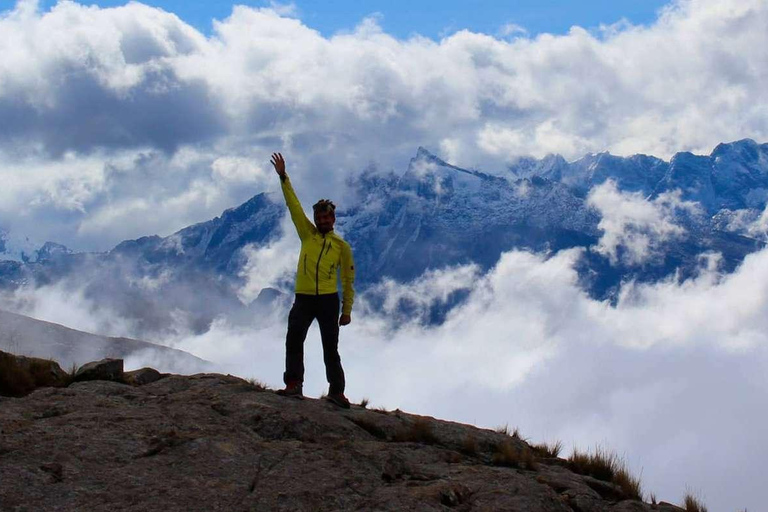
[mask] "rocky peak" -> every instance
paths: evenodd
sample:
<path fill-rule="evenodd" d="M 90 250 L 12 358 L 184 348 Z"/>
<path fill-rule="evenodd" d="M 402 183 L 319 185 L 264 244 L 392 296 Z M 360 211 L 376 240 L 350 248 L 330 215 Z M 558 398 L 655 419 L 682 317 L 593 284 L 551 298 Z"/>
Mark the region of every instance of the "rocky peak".
<path fill-rule="evenodd" d="M 768 152 L 768 144 L 759 144 L 755 141 L 748 138 L 728 143 L 720 143 L 714 149 L 711 154 L 711 158 L 725 158 L 738 159 L 744 161 L 754 161 L 758 159 L 761 152 Z"/>
<path fill-rule="evenodd" d="M 531 445 L 514 432 L 488 430 L 414 414 L 355 405 L 347 411 L 321 399 L 298 400 L 278 395 L 259 383 L 221 374 L 172 375 L 150 374 L 128 379 L 116 372 L 122 361 L 110 360 L 90 366 L 89 380 L 76 381 L 65 387 L 41 388 L 22 398 L 0 398 L 0 503 L 10 510 L 98 510 L 130 508 L 140 510 L 376 510 L 406 511 L 447 510 L 606 511 L 621 512 L 656 510 L 674 512 L 683 510 L 665 502 L 653 506 L 640 500 L 639 490 L 612 476 L 596 472 L 575 460 L 559 458 L 556 450 L 545 445 Z"/>

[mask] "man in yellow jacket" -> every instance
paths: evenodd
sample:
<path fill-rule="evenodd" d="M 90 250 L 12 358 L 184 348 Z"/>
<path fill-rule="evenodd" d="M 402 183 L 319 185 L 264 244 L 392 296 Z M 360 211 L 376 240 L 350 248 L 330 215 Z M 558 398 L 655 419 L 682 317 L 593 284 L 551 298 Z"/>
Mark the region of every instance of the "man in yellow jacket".
<path fill-rule="evenodd" d="M 277 391 L 281 395 L 303 398 L 303 379 L 304 375 L 303 348 L 307 332 L 313 320 L 317 318 L 321 334 L 327 380 L 329 384 L 328 400 L 344 408 L 349 408 L 350 404 L 344 394 L 345 380 L 338 349 L 339 326 L 350 324 L 354 292 L 353 286 L 355 275 L 351 246 L 333 231 L 335 220 L 335 205 L 329 200 L 322 199 L 314 205 L 314 224 L 307 218 L 295 193 L 285 169 L 285 161 L 281 153 L 274 153 L 271 162 L 280 178 L 282 191 L 293 222 L 301 241 L 301 250 L 298 261 L 294 303 L 289 314 L 286 341 L 286 369 L 283 377 L 287 388 Z M 340 318 L 337 285 L 337 273 L 340 269 L 343 297 Z"/>

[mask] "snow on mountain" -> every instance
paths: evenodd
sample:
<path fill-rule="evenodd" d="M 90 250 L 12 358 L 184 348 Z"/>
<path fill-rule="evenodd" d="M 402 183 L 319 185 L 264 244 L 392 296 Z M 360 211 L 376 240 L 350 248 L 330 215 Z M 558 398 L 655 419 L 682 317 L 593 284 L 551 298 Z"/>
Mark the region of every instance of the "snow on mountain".
<path fill-rule="evenodd" d="M 372 189 L 364 190 L 373 181 L 365 176 L 357 183 L 360 205 L 352 211 L 340 213 L 338 225 L 355 249 L 357 265 L 364 273 L 363 282 L 374 281 L 385 275 L 403 279 L 415 277 L 427 269 L 472 261 L 487 267 L 495 263 L 501 251 L 517 246 L 557 249 L 596 240 L 598 218 L 595 212 L 585 207 L 583 201 L 562 185 L 543 178 L 521 178 L 514 181 L 452 166 L 420 147 L 404 174 L 396 180 L 389 178 L 379 180 Z"/>
<path fill-rule="evenodd" d="M 586 289 L 596 297 L 609 298 L 623 279 L 656 280 L 680 269 L 682 277 L 695 272 L 699 254 L 710 250 L 722 253 L 725 271 L 734 269 L 746 255 L 764 246 L 764 238 L 753 236 L 760 226 L 768 188 L 768 145 L 748 140 L 719 145 L 708 157 L 679 152 L 668 163 L 645 154 L 624 158 L 604 153 L 590 155 L 571 163 L 554 154 L 539 160 L 525 157 L 513 164 L 505 177 L 453 166 L 420 147 L 403 173 L 381 172 L 373 166 L 349 179 L 350 194 L 337 212 L 337 229 L 351 244 L 355 253 L 358 291 L 363 292 L 385 278 L 408 282 L 431 269 L 472 262 L 489 269 L 503 252 L 516 248 L 547 252 L 578 246 L 587 249 L 579 271 Z M 280 223 L 286 211 L 282 198 L 261 194 L 213 219 L 183 229 L 167 237 L 151 236 L 122 242 L 106 254 L 68 254 L 66 250 L 47 245 L 25 263 L 0 261 L 0 287 L 25 281 L 52 282 L 65 277 L 74 281 L 88 281 L 86 291 L 93 300 L 107 302 L 123 314 L 137 316 L 150 330 L 182 311 L 196 322 L 194 330 L 202 330 L 218 313 L 240 309 L 251 314 L 238 298 L 237 291 L 242 285 L 247 246 L 264 247 L 281 236 Z M 686 209 L 677 209 L 670 221 L 684 228 L 684 235 L 659 243 L 657 258 L 632 265 L 609 261 L 595 249 L 603 233 L 599 225 L 603 215 L 587 202 L 588 192 L 610 178 L 620 190 L 651 201 L 670 196 L 681 202 L 697 202 L 702 213 L 694 215 Z"/>

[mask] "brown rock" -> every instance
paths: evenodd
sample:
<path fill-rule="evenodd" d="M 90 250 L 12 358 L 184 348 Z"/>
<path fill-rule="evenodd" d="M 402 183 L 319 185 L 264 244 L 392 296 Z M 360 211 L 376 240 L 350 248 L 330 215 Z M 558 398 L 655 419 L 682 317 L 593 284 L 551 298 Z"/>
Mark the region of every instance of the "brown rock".
<path fill-rule="evenodd" d="M 126 383 L 136 386 L 140 386 L 152 383 L 163 378 L 163 374 L 152 368 L 147 367 L 124 373 L 124 378 Z"/>
<path fill-rule="evenodd" d="M 76 382 L 96 380 L 102 380 L 122 382 L 124 380 L 123 373 L 123 359 L 111 359 L 107 358 L 99 361 L 90 362 L 80 367 L 77 371 L 74 379 Z"/>
<path fill-rule="evenodd" d="M 502 433 L 405 413 L 379 413 L 355 406 L 344 411 L 324 401 L 308 398 L 302 402 L 258 389 L 238 377 L 202 373 L 191 377 L 174 375 L 137 387 L 102 380 L 79 382 L 65 388 L 45 388 L 23 398 L 3 399 L 0 408 L 0 430 L 3 434 L 0 455 L 0 503 L 16 510 L 163 510 L 167 512 L 195 510 L 373 511 L 508 510 L 539 512 L 574 512 L 576 502 L 586 511 L 651 511 L 650 504 L 602 498 L 582 477 L 559 465 L 537 464 L 536 471 L 492 465 L 494 448 L 503 442 L 524 443 Z M 429 423 L 430 438 L 425 441 L 416 436 L 396 441 L 397 434 L 417 423 Z M 475 450 L 460 452 L 468 436 L 477 441 Z"/>
<path fill-rule="evenodd" d="M 0 395 L 20 397 L 28 394 L 40 387 L 59 387 L 66 386 L 69 381 L 69 375 L 54 361 L 40 358 L 20 356 L 0 351 Z"/>

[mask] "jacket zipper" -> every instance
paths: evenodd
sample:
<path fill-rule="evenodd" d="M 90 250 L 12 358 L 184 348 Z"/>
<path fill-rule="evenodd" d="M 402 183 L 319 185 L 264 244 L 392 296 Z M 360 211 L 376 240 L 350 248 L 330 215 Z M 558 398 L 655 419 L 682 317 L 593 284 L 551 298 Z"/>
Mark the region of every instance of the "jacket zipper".
<path fill-rule="evenodd" d="M 323 245 L 320 252 L 317 262 L 316 267 L 316 295 L 319 295 L 319 267 L 320 261 L 322 257 L 326 242 L 325 235 L 323 235 Z"/>
<path fill-rule="evenodd" d="M 304 273 L 306 276 L 307 272 L 307 255 L 305 252 L 304 259 Z"/>

